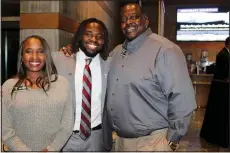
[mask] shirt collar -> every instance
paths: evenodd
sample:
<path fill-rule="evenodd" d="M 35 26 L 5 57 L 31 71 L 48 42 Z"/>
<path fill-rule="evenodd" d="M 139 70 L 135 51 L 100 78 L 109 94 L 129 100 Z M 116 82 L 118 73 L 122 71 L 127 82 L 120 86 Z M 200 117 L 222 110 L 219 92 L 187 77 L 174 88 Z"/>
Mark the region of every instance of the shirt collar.
<path fill-rule="evenodd" d="M 129 41 L 126 39 L 122 46 L 123 48 L 127 50 L 127 52 L 132 53 L 130 52 L 135 52 L 140 46 L 142 43 L 146 38 L 148 36 L 151 34 L 152 34 L 152 32 L 150 28 L 147 29 L 147 30 L 143 32 L 143 33 L 133 40 L 131 41 Z"/>

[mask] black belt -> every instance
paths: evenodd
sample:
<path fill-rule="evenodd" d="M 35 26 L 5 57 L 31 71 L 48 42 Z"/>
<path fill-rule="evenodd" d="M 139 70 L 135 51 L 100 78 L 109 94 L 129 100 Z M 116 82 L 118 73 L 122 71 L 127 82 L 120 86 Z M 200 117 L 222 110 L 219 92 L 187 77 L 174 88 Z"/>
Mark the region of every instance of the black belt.
<path fill-rule="evenodd" d="M 102 128 L 101 124 L 99 124 L 99 125 L 93 128 L 92 127 L 92 131 L 97 130 L 103 129 Z M 74 130 L 73 132 L 74 134 L 79 133 L 79 130 Z"/>

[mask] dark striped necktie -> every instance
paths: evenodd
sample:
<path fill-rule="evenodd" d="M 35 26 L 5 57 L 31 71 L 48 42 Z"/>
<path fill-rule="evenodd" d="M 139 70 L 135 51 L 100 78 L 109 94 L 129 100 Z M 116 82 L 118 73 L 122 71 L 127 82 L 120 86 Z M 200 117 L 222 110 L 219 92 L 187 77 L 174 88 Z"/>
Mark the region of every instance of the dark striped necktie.
<path fill-rule="evenodd" d="M 92 81 L 90 68 L 89 66 L 92 59 L 86 59 L 86 62 L 83 75 L 83 81 L 82 98 L 82 109 L 81 114 L 80 131 L 80 137 L 84 140 L 86 140 L 91 134 L 91 97 Z"/>

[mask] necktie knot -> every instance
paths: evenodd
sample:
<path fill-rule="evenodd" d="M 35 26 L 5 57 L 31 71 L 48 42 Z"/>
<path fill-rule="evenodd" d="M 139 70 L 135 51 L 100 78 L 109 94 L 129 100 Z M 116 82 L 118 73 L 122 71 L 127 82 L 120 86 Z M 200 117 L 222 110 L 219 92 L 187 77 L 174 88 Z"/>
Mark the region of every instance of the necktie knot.
<path fill-rule="evenodd" d="M 86 60 L 85 58 L 86 64 L 87 65 L 89 65 L 91 63 L 92 59 L 93 58 L 87 58 Z"/>

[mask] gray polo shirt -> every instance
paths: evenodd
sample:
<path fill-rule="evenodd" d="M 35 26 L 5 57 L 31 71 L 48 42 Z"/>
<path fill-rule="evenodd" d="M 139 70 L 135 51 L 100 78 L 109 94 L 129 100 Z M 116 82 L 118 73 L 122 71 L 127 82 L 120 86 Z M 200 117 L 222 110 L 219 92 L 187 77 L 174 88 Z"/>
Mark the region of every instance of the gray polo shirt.
<path fill-rule="evenodd" d="M 184 55 L 179 47 L 165 38 L 155 34 L 148 28 L 143 34 L 131 42 L 125 41 L 123 45 L 116 46 L 111 55 L 111 68 L 108 76 L 107 97 L 107 110 L 110 123 L 119 136 L 127 138 L 134 138 L 150 134 L 152 131 L 164 128 L 169 128 L 168 133 L 168 140 L 178 142 L 187 131 L 190 119 L 191 113 L 196 107 L 194 92 L 188 72 Z"/>

